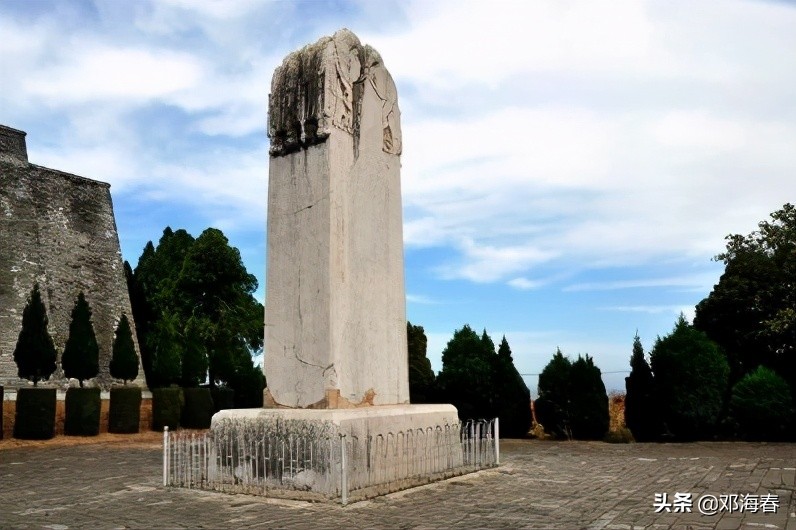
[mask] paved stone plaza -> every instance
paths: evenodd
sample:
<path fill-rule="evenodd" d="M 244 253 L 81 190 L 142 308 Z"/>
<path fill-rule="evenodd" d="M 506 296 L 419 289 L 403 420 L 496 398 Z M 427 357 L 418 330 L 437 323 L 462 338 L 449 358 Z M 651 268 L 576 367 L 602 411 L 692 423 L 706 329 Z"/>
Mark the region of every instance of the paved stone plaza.
<path fill-rule="evenodd" d="M 597 442 L 503 441 L 501 467 L 343 507 L 331 504 L 314 504 L 161 487 L 161 454 L 157 444 L 137 445 L 110 443 L 60 447 L 23 447 L 0 449 L 0 528 L 291 528 L 600 528 L 611 529 L 652 528 L 748 528 L 796 530 L 796 445 L 731 443 L 613 445 Z M 727 506 L 714 516 L 700 515 L 697 500 L 706 495 L 750 494 L 760 501 L 768 492 L 778 496 L 779 506 L 776 513 L 729 513 Z M 692 513 L 654 513 L 655 493 L 666 493 L 669 504 L 677 493 L 692 493 Z"/>

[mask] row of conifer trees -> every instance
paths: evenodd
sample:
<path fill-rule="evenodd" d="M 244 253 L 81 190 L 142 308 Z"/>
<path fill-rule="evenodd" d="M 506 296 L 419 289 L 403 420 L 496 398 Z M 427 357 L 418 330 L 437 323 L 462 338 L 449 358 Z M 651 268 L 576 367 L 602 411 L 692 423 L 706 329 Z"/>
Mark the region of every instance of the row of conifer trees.
<path fill-rule="evenodd" d="M 34 388 L 21 388 L 17 393 L 14 429 L 14 436 L 19 438 L 44 439 L 54 437 L 56 394 L 55 388 L 37 388 L 38 383 L 49 379 L 57 370 L 57 352 L 48 328 L 47 311 L 41 297 L 39 286 L 35 284 L 23 312 L 22 326 L 13 356 L 18 368 L 18 377 L 32 381 Z M 79 388 L 69 388 L 66 394 L 64 432 L 70 435 L 95 435 L 99 432 L 101 400 L 99 387 L 89 388 L 83 384 L 99 375 L 99 349 L 91 319 L 92 312 L 82 290 L 72 310 L 68 337 L 61 356 L 61 367 L 65 377 L 78 380 Z M 109 369 L 111 376 L 126 383 L 138 377 L 139 364 L 127 315 L 122 314 L 117 324 Z M 140 412 L 141 389 L 137 387 L 112 389 L 108 428 L 110 432 L 137 432 Z"/>
<path fill-rule="evenodd" d="M 33 387 L 20 388 L 17 392 L 14 432 L 15 438 L 32 439 L 49 439 L 55 435 L 56 389 L 38 387 L 39 381 L 46 381 L 57 371 L 57 352 L 48 328 L 47 311 L 41 297 L 39 286 L 35 284 L 23 313 L 22 326 L 14 353 L 14 359 L 18 367 L 18 377 L 33 382 Z M 80 292 L 72 312 L 68 338 L 61 356 L 61 366 L 65 377 L 78 380 L 79 387 L 71 387 L 66 391 L 64 429 L 66 435 L 92 436 L 99 434 L 101 402 L 99 387 L 88 387 L 83 384 L 99 375 L 99 349 L 91 319 L 92 312 L 84 294 Z M 128 318 L 122 313 L 116 328 L 109 368 L 111 377 L 122 380 L 125 386 L 111 388 L 108 431 L 113 433 L 139 433 L 142 390 L 137 385 L 127 386 L 139 373 L 139 363 Z M 213 413 L 223 408 L 233 408 L 232 390 L 225 388 L 216 389 L 167 387 L 152 389 L 153 429 L 159 430 L 167 425 L 171 427 L 208 428 Z"/>

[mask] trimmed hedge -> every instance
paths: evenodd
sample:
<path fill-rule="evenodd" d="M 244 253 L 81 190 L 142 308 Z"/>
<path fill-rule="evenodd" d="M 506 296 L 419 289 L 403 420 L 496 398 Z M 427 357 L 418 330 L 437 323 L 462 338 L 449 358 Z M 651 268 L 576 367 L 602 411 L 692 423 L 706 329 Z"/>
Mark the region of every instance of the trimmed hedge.
<path fill-rule="evenodd" d="M 22 388 L 17 391 L 14 430 L 14 438 L 40 440 L 53 438 L 55 434 L 56 394 L 56 388 Z"/>
<path fill-rule="evenodd" d="M 180 426 L 180 420 L 184 403 L 183 389 L 178 387 L 168 387 L 152 389 L 152 429 L 156 431 L 162 431 L 165 426 L 168 426 L 170 430 L 177 430 Z"/>
<path fill-rule="evenodd" d="M 113 433 L 130 434 L 139 432 L 140 414 L 140 410 L 142 398 L 142 392 L 140 387 L 136 386 L 129 387 L 119 387 L 110 389 L 110 402 L 108 426 L 108 432 Z"/>
<path fill-rule="evenodd" d="M 214 387 L 210 389 L 214 408 L 214 412 L 226 409 L 231 409 L 235 408 L 235 404 L 234 400 L 235 394 L 234 390 L 228 387 Z"/>
<path fill-rule="evenodd" d="M 95 436 L 99 434 L 100 415 L 101 401 L 99 388 L 69 388 L 66 393 L 65 406 L 65 413 L 64 434 L 76 436 Z"/>
<path fill-rule="evenodd" d="M 184 404 L 181 417 L 182 427 L 196 429 L 205 429 L 210 427 L 211 419 L 214 412 L 214 406 L 210 388 L 183 388 Z"/>

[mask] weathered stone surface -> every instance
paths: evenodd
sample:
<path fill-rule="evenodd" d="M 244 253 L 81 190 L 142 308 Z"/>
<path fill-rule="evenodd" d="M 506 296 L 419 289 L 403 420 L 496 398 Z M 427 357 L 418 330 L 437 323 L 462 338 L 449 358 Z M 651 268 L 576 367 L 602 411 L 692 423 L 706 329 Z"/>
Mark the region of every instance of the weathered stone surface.
<path fill-rule="evenodd" d="M 60 368 L 60 356 L 68 336 L 71 313 L 79 292 L 83 291 L 92 310 L 92 320 L 100 351 L 100 374 L 94 382 L 107 389 L 113 381 L 108 372 L 115 327 L 123 312 L 133 323 L 111 198 L 108 184 L 28 163 L 24 132 L 0 126 L 0 385 L 15 388 L 28 384 L 17 377 L 17 368 L 13 354 L 21 327 L 22 313 L 35 282 L 39 283 L 42 297 L 48 312 L 49 330 L 58 351 L 58 370 L 46 385 L 52 384 L 63 388 L 69 385 Z M 144 386 L 143 371 L 140 367 L 137 384 Z"/>
<path fill-rule="evenodd" d="M 0 125 L 0 161 L 24 166 L 28 164 L 28 160 L 25 140 L 26 132 Z"/>
<path fill-rule="evenodd" d="M 371 135 L 382 140 L 382 150 L 391 154 L 401 155 L 400 113 L 397 103 L 397 92 L 391 76 L 384 66 L 380 55 L 371 46 L 363 45 L 351 31 L 345 29 L 289 55 L 274 73 L 269 101 L 269 118 L 268 133 L 271 140 L 270 154 L 281 156 L 327 140 L 334 127 L 353 136 L 355 149 L 361 137 Z M 367 111 L 370 105 L 381 112 L 375 124 L 382 132 L 363 130 L 363 108 Z"/>
<path fill-rule="evenodd" d="M 271 139 L 268 209 L 268 255 L 266 291 L 265 371 L 267 375 L 266 406 L 336 408 L 405 403 L 409 402 L 407 358 L 400 174 L 401 133 L 396 88 L 379 55 L 345 29 L 289 55 L 274 74 L 269 113 L 269 135 Z"/>
<path fill-rule="evenodd" d="M 257 409 L 221 410 L 213 416 L 211 428 L 224 421 L 263 423 L 303 423 L 309 426 L 328 426 L 328 432 L 366 439 L 370 435 L 405 432 L 420 428 L 459 424 L 457 409 L 451 405 L 439 404 L 424 404 L 420 405 L 392 405 L 341 410 L 285 409 Z"/>

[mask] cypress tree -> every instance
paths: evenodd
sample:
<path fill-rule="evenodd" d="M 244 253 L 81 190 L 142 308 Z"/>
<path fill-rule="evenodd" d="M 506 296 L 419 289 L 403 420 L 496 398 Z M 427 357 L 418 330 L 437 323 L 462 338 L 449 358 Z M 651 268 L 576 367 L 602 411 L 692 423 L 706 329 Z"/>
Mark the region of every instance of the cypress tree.
<path fill-rule="evenodd" d="M 488 403 L 489 391 L 484 384 L 491 381 L 491 363 L 485 357 L 487 347 L 484 340 L 466 323 L 461 329 L 455 331 L 453 337 L 448 343 L 442 354 L 443 367 L 437 379 L 440 401 L 453 404 L 457 409 L 461 420 L 471 419 L 490 418 L 493 411 Z M 492 355 L 495 355 L 493 347 Z"/>
<path fill-rule="evenodd" d="M 112 351 L 112 356 L 109 367 L 111 376 L 118 379 L 122 379 L 126 383 L 134 379 L 138 374 L 138 358 L 136 354 L 130 326 L 127 316 L 123 314 L 117 326 Z"/>
<path fill-rule="evenodd" d="M 99 349 L 91 321 L 91 310 L 81 290 L 71 314 L 71 320 L 69 334 L 62 357 L 62 366 L 66 377 L 78 379 L 82 389 L 84 380 L 91 379 L 99 373 Z"/>
<path fill-rule="evenodd" d="M 718 345 L 701 332 L 692 327 L 681 314 L 671 334 L 657 340 L 650 355 L 650 362 L 656 384 L 657 399 L 661 409 L 661 416 L 667 429 L 676 437 L 683 440 L 705 439 L 714 435 L 723 404 L 728 382 L 729 366 Z"/>
<path fill-rule="evenodd" d="M 651 368 L 647 362 L 639 336 L 635 334 L 633 346 L 633 352 L 630 360 L 631 372 L 625 379 L 626 387 L 625 407 L 624 412 L 626 425 L 637 442 L 654 441 L 660 433 L 658 418 L 661 411 L 656 410 L 655 403 L 654 379 Z"/>
<path fill-rule="evenodd" d="M 601 371 L 594 363 L 592 358 L 588 354 L 583 357 L 579 355 L 577 360 L 573 363 L 570 372 L 570 413 L 573 437 L 577 439 L 594 440 L 602 439 L 609 430 L 609 422 L 608 397 L 601 376 Z"/>
<path fill-rule="evenodd" d="M 56 359 L 57 355 L 53 341 L 47 330 L 48 322 L 46 310 L 41 298 L 38 284 L 35 284 L 30 297 L 23 311 L 22 327 L 13 356 L 18 368 L 18 376 L 32 381 L 35 387 L 39 380 L 47 380 L 56 369 Z"/>
<path fill-rule="evenodd" d="M 495 386 L 497 394 L 497 415 L 500 419 L 500 429 L 502 434 L 507 437 L 525 437 L 531 424 L 530 392 L 523 379 L 514 365 L 510 347 L 504 334 L 498 349 L 494 372 Z"/>
<path fill-rule="evenodd" d="M 539 376 L 538 389 L 539 395 L 536 401 L 536 410 L 538 421 L 544 426 L 545 430 L 558 436 L 570 438 L 572 434 L 569 408 L 570 402 L 570 387 L 569 382 L 572 366 L 571 360 L 563 355 L 559 348 Z"/>
<path fill-rule="evenodd" d="M 410 399 L 411 403 L 426 403 L 431 402 L 435 377 L 430 361 L 427 357 L 427 339 L 422 326 L 416 326 L 407 321 L 408 368 Z"/>

